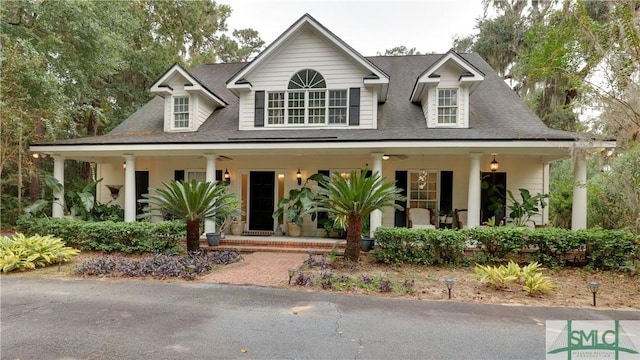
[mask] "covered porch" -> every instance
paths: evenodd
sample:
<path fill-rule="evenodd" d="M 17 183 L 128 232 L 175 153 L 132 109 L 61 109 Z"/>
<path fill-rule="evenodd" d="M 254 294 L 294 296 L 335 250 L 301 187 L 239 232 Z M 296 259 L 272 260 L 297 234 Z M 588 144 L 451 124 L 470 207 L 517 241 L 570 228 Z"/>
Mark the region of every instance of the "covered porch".
<path fill-rule="evenodd" d="M 315 173 L 347 173 L 351 170 L 368 168 L 404 189 L 407 197 L 406 207 L 423 207 L 446 211 L 466 208 L 465 227 L 476 227 L 482 224 L 482 174 L 502 173 L 507 188 L 517 195 L 519 188 L 526 188 L 532 193 L 549 193 L 549 167 L 552 162 L 571 157 L 573 161 L 574 188 L 572 226 L 573 230 L 586 228 L 586 150 L 594 151 L 615 145 L 603 142 L 580 145 L 573 141 L 490 141 L 456 142 L 447 141 L 426 143 L 398 142 L 386 144 L 343 143 L 331 145 L 309 142 L 304 144 L 286 143 L 267 143 L 248 146 L 216 146 L 212 144 L 152 144 L 132 146 L 104 145 L 57 145 L 54 150 L 45 145 L 32 147 L 32 151 L 50 155 L 54 160 L 54 176 L 60 183 L 64 183 L 64 163 L 66 159 L 89 161 L 96 164 L 96 179 L 103 179 L 96 190 L 98 202 L 117 204 L 124 208 L 126 222 L 136 221 L 136 216 L 141 210 L 136 201 L 151 188 L 161 188 L 163 182 L 178 180 L 228 181 L 230 190 L 241 195 L 247 230 L 275 231 L 279 224 L 271 216 L 278 200 L 287 194 L 290 189 L 302 187 L 307 177 Z M 404 211 L 389 210 L 373 212 L 370 219 L 370 230 L 372 234 L 378 226 L 406 226 Z M 308 218 L 304 222 L 303 237 L 322 237 L 323 231 L 319 223 Z M 56 201 L 52 210 L 54 217 L 62 217 L 64 213 L 63 203 Z M 547 225 L 549 213 L 546 207 L 535 223 Z M 205 232 L 214 232 L 214 224 L 207 221 Z M 423 179 L 427 177 L 423 184 L 416 184 L 415 178 Z M 56 192 L 54 198 L 63 199 L 63 193 Z M 497 163 L 496 169 L 492 169 L 492 162 Z"/>

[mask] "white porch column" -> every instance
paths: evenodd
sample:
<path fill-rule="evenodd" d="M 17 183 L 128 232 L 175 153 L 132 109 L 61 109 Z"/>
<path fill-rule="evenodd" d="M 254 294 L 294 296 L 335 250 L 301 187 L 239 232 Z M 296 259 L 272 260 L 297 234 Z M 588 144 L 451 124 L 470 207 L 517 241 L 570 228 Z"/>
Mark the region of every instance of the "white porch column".
<path fill-rule="evenodd" d="M 64 217 L 64 189 L 60 191 L 54 191 L 53 194 L 52 217 L 55 218 L 60 218 Z M 64 162 L 65 158 L 60 156 L 53 156 L 54 162 L 53 176 L 60 184 L 64 185 Z"/>
<path fill-rule="evenodd" d="M 132 155 L 124 155 L 126 167 L 125 172 L 125 184 L 124 188 L 125 196 L 125 214 L 124 218 L 125 222 L 136 222 L 136 198 L 135 175 L 135 171 L 136 167 L 135 162 L 135 157 Z"/>
<path fill-rule="evenodd" d="M 543 194 L 549 194 L 550 188 L 550 163 L 543 163 Z M 549 202 L 547 198 L 547 206 L 541 209 L 542 215 L 542 224 L 546 225 L 549 224 Z"/>
<path fill-rule="evenodd" d="M 572 230 L 586 229 L 587 225 L 587 188 L 586 190 L 587 172 L 585 155 L 576 153 L 573 157 L 573 167 L 574 180 L 573 195 L 572 218 Z"/>
<path fill-rule="evenodd" d="M 370 231 L 369 236 L 372 237 L 376 229 L 382 225 L 382 210 L 374 210 L 370 216 Z M 382 159 L 383 153 L 372 153 L 371 155 L 373 158 L 373 162 L 372 173 L 378 173 L 382 178 Z"/>
<path fill-rule="evenodd" d="M 216 154 L 205 154 L 206 162 L 206 176 L 205 180 L 212 183 L 216 181 L 215 175 L 216 171 Z M 204 229 L 205 233 L 215 233 L 215 222 L 211 220 L 205 220 Z"/>
<path fill-rule="evenodd" d="M 468 182 L 467 223 L 467 227 L 471 228 L 480 226 L 481 197 L 480 166 L 480 159 L 482 155 L 481 153 L 469 153 L 469 178 Z"/>

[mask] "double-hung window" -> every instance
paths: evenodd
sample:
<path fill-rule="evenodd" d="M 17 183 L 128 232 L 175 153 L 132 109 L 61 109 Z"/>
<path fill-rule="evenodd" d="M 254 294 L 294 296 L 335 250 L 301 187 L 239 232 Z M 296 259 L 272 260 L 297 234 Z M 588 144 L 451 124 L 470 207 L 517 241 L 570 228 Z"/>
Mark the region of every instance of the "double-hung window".
<path fill-rule="evenodd" d="M 328 90 L 324 79 L 321 74 L 314 70 L 306 69 L 295 74 L 290 80 L 286 91 L 267 92 L 267 125 L 347 125 L 348 106 L 347 90 Z"/>
<path fill-rule="evenodd" d="M 180 96 L 178 97 L 174 97 L 173 108 L 173 121 L 174 128 L 178 129 L 183 128 L 190 128 L 189 119 L 190 115 L 189 110 L 189 96 Z"/>
<path fill-rule="evenodd" d="M 457 123 L 458 115 L 458 93 L 457 89 L 438 89 L 438 112 L 437 123 L 442 125 L 455 124 Z"/>
<path fill-rule="evenodd" d="M 423 208 L 438 209 L 438 180 L 439 176 L 437 171 L 420 170 L 409 172 L 409 180 L 408 207 L 415 208 Z"/>

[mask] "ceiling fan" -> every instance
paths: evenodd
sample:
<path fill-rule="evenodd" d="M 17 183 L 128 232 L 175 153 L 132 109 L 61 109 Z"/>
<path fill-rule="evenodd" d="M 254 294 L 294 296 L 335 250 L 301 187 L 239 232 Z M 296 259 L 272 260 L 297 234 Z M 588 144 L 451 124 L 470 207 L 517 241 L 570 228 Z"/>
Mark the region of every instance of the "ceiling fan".
<path fill-rule="evenodd" d="M 233 159 L 227 156 L 221 155 L 220 155 L 215 159 L 218 161 L 233 160 Z"/>

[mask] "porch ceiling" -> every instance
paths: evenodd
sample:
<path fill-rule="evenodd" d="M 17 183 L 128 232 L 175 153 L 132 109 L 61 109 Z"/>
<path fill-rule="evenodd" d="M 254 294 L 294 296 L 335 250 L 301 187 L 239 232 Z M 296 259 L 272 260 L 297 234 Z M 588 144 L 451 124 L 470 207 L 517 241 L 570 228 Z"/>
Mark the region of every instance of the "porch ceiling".
<path fill-rule="evenodd" d="M 449 141 L 427 142 L 376 142 L 306 143 L 301 142 L 293 143 L 229 144 L 149 144 L 127 145 L 33 145 L 31 151 L 39 153 L 71 159 L 95 162 L 102 158 L 130 155 L 149 157 L 172 157 L 214 155 L 237 156 L 368 156 L 374 153 L 401 155 L 467 155 L 471 153 L 509 155 L 543 156 L 549 161 L 569 158 L 572 148 L 581 148 L 594 152 L 615 146 L 615 142 L 605 141 L 578 143 L 571 141 Z"/>

